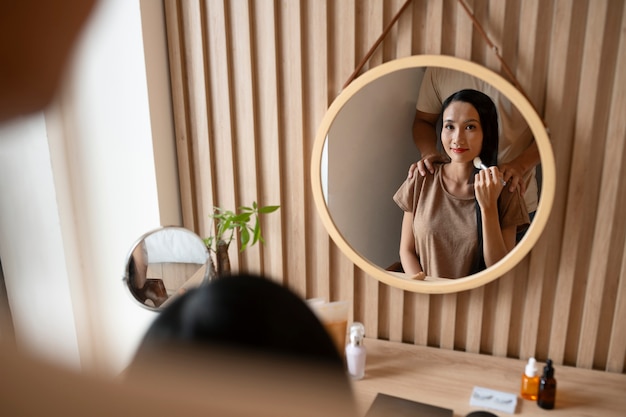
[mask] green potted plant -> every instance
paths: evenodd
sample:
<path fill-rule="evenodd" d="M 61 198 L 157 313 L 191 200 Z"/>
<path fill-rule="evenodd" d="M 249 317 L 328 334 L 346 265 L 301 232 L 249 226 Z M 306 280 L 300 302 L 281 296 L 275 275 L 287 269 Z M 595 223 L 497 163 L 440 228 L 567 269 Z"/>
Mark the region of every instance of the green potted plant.
<path fill-rule="evenodd" d="M 235 238 L 236 232 L 239 236 L 240 252 L 242 252 L 249 247 L 254 245 L 258 242 L 264 243 L 259 216 L 262 214 L 268 214 L 278 210 L 280 206 L 274 205 L 260 207 L 256 202 L 253 202 L 251 207 L 245 206 L 239 207 L 237 212 L 223 209 L 218 207 L 214 207 L 214 212 L 209 216 L 215 221 L 215 234 L 204 239 L 205 244 L 211 254 L 215 256 L 215 263 L 210 256 L 210 270 L 209 277 L 212 279 L 230 274 L 230 262 L 228 252 L 231 243 Z"/>

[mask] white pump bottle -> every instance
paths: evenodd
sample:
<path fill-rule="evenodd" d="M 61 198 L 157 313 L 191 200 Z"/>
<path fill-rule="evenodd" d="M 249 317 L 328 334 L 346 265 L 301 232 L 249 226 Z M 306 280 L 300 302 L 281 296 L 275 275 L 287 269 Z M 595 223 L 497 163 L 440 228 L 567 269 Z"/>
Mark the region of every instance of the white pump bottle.
<path fill-rule="evenodd" d="M 345 355 L 347 364 L 348 372 L 353 379 L 362 379 L 365 373 L 366 349 L 363 343 L 365 330 L 363 324 L 359 322 L 355 322 L 350 326 L 349 335 L 349 342 L 346 346 L 345 351 Z"/>

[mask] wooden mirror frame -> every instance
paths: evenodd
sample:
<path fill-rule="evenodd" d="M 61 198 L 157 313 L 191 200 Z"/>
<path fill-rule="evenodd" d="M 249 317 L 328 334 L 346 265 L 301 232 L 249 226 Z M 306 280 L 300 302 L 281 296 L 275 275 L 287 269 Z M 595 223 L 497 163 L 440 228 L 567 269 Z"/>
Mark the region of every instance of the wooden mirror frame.
<path fill-rule="evenodd" d="M 439 55 L 417 55 L 384 63 L 366 72 L 357 78 L 336 97 L 323 118 L 316 135 L 312 151 L 311 170 L 311 185 L 316 208 L 328 233 L 340 250 L 356 265 L 369 275 L 390 286 L 417 293 L 440 294 L 469 290 L 486 284 L 502 276 L 512 269 L 527 255 L 539 238 L 545 227 L 553 204 L 556 185 L 556 169 L 552 148 L 546 127 L 532 105 L 522 93 L 500 75 L 478 64 L 455 57 Z M 424 281 L 412 280 L 408 274 L 387 271 L 361 256 L 344 238 L 333 221 L 324 197 L 322 179 L 322 160 L 326 139 L 332 124 L 346 103 L 362 88 L 382 77 L 393 72 L 418 67 L 441 67 L 466 72 L 494 86 L 515 105 L 526 120 L 534 136 L 540 154 L 542 173 L 541 193 L 535 216 L 526 234 L 511 252 L 494 265 L 478 273 L 458 279 L 448 279 L 428 276 Z"/>

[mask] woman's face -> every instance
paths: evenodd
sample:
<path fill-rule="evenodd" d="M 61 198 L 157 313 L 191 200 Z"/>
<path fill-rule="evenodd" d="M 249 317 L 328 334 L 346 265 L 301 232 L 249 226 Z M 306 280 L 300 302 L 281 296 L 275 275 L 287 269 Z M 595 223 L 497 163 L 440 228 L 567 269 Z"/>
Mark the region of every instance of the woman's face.
<path fill-rule="evenodd" d="M 443 147 L 450 158 L 452 162 L 459 162 L 463 163 L 472 162 L 475 157 L 480 155 L 483 139 L 483 132 L 478 113 L 472 104 L 459 101 L 453 101 L 445 110 L 443 116 L 443 122 L 441 136 Z"/>

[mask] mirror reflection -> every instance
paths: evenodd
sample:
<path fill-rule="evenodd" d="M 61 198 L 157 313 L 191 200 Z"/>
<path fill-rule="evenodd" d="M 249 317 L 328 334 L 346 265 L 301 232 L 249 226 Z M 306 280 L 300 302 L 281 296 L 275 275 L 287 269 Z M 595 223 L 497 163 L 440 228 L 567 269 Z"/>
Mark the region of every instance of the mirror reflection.
<path fill-rule="evenodd" d="M 517 228 L 528 227 L 529 219 L 521 193 L 515 185 L 512 191 L 506 190 L 507 182 L 513 182 L 512 178 L 505 179 L 506 170 L 498 168 L 498 113 L 492 99 L 484 93 L 473 89 L 462 89 L 447 97 L 442 105 L 442 114 L 436 119 L 436 135 L 445 155 L 442 162 L 432 165 L 432 172 L 414 175 L 403 183 L 394 196 L 394 200 L 403 211 L 402 230 L 400 244 L 400 257 L 402 270 L 418 279 L 425 279 L 425 275 L 447 278 L 460 278 L 476 273 L 497 263 L 514 247 Z"/>
<path fill-rule="evenodd" d="M 200 285 L 208 280 L 209 269 L 207 265 L 209 258 L 209 252 L 201 238 L 194 233 L 186 229 L 178 227 L 165 227 L 150 232 L 141 237 L 132 247 L 126 261 L 124 281 L 132 297 L 145 308 L 156 310 L 162 308 L 188 289 Z"/>
<path fill-rule="evenodd" d="M 388 62 L 372 68 L 353 81 L 334 100 L 320 124 L 312 152 L 311 183 L 317 210 L 330 236 L 344 254 L 367 274 L 389 285 L 406 290 L 425 293 L 447 293 L 472 289 L 499 278 L 520 262 L 533 247 L 545 227 L 554 199 L 556 177 L 554 158 L 546 127 L 532 105 L 519 90 L 501 76 L 478 64 L 451 56 L 435 55 L 417 55 Z M 524 222 L 517 224 L 513 249 L 486 269 L 453 279 L 426 274 L 425 279 L 397 270 L 403 213 L 393 199 L 394 194 L 407 178 L 410 168 L 423 158 L 420 151 L 434 163 L 450 160 L 444 151 L 423 146 L 414 136 L 414 123 L 418 115 L 420 90 L 427 81 L 428 71 L 434 68 L 446 69 L 460 78 L 471 76 L 484 86 L 465 85 L 478 91 L 491 87 L 497 96 L 492 99 L 500 111 L 498 123 L 514 122 L 516 136 L 505 132 L 505 141 L 498 154 L 498 179 L 507 181 L 508 192 L 524 189 L 528 201 L 519 202 L 529 215 L 530 226 L 524 228 Z M 432 87 L 437 101 L 447 98 L 442 88 Z M 431 173 L 412 171 L 412 175 L 434 175 Z M 425 109 L 421 112 L 428 115 L 437 114 L 432 110 Z M 537 167 L 541 173 L 540 181 L 535 180 Z M 433 144 L 437 142 L 434 133 L 430 139 Z M 430 169 L 427 162 L 422 168 Z M 511 147 L 519 149 L 512 153 Z"/>
<path fill-rule="evenodd" d="M 466 87 L 485 92 L 498 108 L 498 124 L 500 128 L 498 163 L 501 173 L 508 185 L 503 192 L 523 191 L 527 210 L 532 220 L 538 204 L 538 188 L 535 166 L 541 161 L 531 130 L 519 110 L 496 87 L 464 71 L 433 66 L 417 66 L 391 72 L 362 87 L 342 106 L 327 132 L 322 171 L 324 197 L 332 220 L 344 238 L 359 254 L 381 268 L 399 271 L 399 256 L 403 214 L 392 198 L 394 194 L 407 177 L 411 165 L 426 156 L 427 166 L 420 167 L 423 175 L 433 175 L 435 165 L 449 160 L 435 134 L 435 123 L 441 110 L 442 102 L 451 94 Z M 520 241 L 526 228 L 521 227 L 515 241 Z M 420 175 L 415 168 L 411 174 Z"/>

